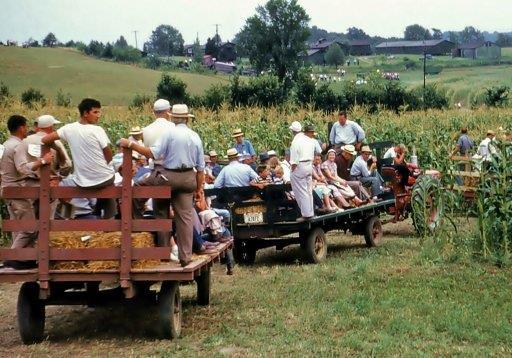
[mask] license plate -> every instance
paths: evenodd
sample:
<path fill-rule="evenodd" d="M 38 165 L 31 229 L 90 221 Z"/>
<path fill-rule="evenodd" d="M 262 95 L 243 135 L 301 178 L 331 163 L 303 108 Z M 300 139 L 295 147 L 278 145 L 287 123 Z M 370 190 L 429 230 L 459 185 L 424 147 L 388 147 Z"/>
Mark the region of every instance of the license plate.
<path fill-rule="evenodd" d="M 255 213 L 245 213 L 244 216 L 244 221 L 246 224 L 263 223 L 263 214 L 262 212 L 259 212 Z"/>

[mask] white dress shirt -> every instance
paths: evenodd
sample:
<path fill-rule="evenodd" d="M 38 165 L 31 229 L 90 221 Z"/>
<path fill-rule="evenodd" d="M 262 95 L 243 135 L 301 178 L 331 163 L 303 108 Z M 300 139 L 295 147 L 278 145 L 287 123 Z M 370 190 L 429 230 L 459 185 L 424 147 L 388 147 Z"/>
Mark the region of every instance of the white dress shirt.
<path fill-rule="evenodd" d="M 291 144 L 290 151 L 290 165 L 296 165 L 300 162 L 313 161 L 315 153 L 318 149 L 319 146 L 317 141 L 305 135 L 305 134 L 301 132 L 296 134 Z"/>

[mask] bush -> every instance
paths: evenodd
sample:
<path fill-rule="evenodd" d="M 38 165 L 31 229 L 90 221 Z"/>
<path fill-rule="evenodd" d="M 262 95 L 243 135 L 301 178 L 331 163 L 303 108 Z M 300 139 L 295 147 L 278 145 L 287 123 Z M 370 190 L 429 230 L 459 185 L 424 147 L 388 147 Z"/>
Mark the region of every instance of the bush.
<path fill-rule="evenodd" d="M 137 49 L 133 47 L 130 46 L 126 47 L 121 47 L 115 46 L 112 51 L 113 57 L 115 61 L 120 62 L 138 62 L 141 58 L 141 52 Z"/>
<path fill-rule="evenodd" d="M 508 96 L 510 92 L 510 88 L 507 86 L 498 86 L 496 87 L 492 87 L 485 90 L 484 100 L 486 105 L 490 107 L 501 107 L 505 106 L 508 102 Z"/>
<path fill-rule="evenodd" d="M 8 86 L 6 85 L 2 82 L 0 82 L 0 106 L 9 102 L 11 98 L 11 95 Z"/>
<path fill-rule="evenodd" d="M 147 68 L 155 70 L 159 68 L 162 64 L 162 62 L 159 57 L 153 54 L 149 54 L 144 60 L 144 66 Z"/>
<path fill-rule="evenodd" d="M 268 75 L 258 77 L 249 79 L 248 83 L 240 82 L 239 75 L 235 75 L 232 80 L 230 85 L 231 99 L 231 104 L 234 106 L 254 106 L 267 107 L 279 105 L 286 101 L 286 93 L 284 88 L 276 76 Z"/>
<path fill-rule="evenodd" d="M 129 106 L 130 109 L 142 109 L 146 104 L 151 103 L 153 99 L 151 96 L 143 94 L 136 94 L 132 100 L 130 105 Z"/>
<path fill-rule="evenodd" d="M 71 103 L 71 94 L 69 93 L 65 93 L 61 90 L 63 89 L 59 89 L 56 96 L 55 101 L 57 105 L 57 106 L 66 107 L 70 107 Z"/>
<path fill-rule="evenodd" d="M 312 102 L 315 95 L 316 88 L 314 79 L 312 79 L 309 71 L 299 71 L 297 79 L 295 83 L 295 98 L 298 104 L 302 106 L 306 105 Z"/>
<path fill-rule="evenodd" d="M 167 99 L 171 104 L 184 103 L 188 102 L 189 97 L 186 91 L 187 85 L 183 81 L 176 77 L 168 74 L 164 73 L 157 87 L 157 97 L 160 98 Z"/>
<path fill-rule="evenodd" d="M 200 99 L 200 105 L 213 110 L 217 110 L 221 107 L 223 103 L 227 103 L 230 98 L 230 89 L 228 85 L 214 84 L 204 91 L 204 95 Z"/>
<path fill-rule="evenodd" d="M 434 84 L 430 85 L 427 85 L 423 91 L 423 87 L 418 87 L 412 90 L 410 98 L 409 96 L 410 105 L 410 109 L 420 109 L 425 108 L 436 109 L 440 109 L 448 107 L 449 101 L 446 90 L 439 88 Z"/>
<path fill-rule="evenodd" d="M 38 103 L 44 106 L 46 104 L 46 100 L 42 92 L 37 89 L 31 88 L 28 89 L 21 94 L 21 102 L 29 107 L 31 107 L 36 103 Z"/>
<path fill-rule="evenodd" d="M 334 91 L 330 88 L 328 84 L 323 84 L 317 88 L 313 96 L 313 100 L 314 108 L 320 110 L 324 111 L 326 113 L 331 113 L 339 108 L 340 96 L 334 93 Z"/>

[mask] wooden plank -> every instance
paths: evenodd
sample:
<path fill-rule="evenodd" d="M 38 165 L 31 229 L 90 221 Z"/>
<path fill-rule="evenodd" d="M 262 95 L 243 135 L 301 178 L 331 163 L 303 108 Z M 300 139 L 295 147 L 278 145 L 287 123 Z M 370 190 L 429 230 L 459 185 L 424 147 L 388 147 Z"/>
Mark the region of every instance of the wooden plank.
<path fill-rule="evenodd" d="M 171 186 L 133 186 L 132 189 L 132 194 L 133 198 L 170 198 L 171 194 Z"/>
<path fill-rule="evenodd" d="M 172 219 L 145 219 L 147 220 L 140 219 L 132 220 L 132 227 L 133 231 L 149 231 L 153 232 L 158 231 L 171 231 L 172 227 Z"/>
<path fill-rule="evenodd" d="M 107 187 L 98 189 L 91 189 L 75 187 L 51 187 L 51 198 L 53 199 L 62 198 L 66 199 L 75 198 L 119 198 L 121 195 L 122 188 L 114 186 Z"/>
<path fill-rule="evenodd" d="M 121 231 L 121 224 L 120 220 L 111 219 L 107 220 L 51 220 L 51 231 L 103 231 L 107 232 L 112 231 Z"/>
<path fill-rule="evenodd" d="M 156 247 L 152 248 L 132 248 L 132 260 L 148 259 L 161 260 L 168 260 L 170 256 L 170 247 Z"/>
<path fill-rule="evenodd" d="M 47 293 L 49 277 L 49 251 L 50 215 L 50 165 L 45 165 L 40 168 L 39 209 L 39 222 L 37 246 L 38 254 L 38 278 L 40 285 L 40 296 L 43 298 Z M 45 145 L 42 148 L 42 155 L 44 155 L 50 151 L 49 147 Z"/>
<path fill-rule="evenodd" d="M 482 173 L 477 171 L 450 171 L 451 175 L 465 177 L 471 177 L 480 178 L 482 175 Z"/>
<path fill-rule="evenodd" d="M 2 189 L 2 199 L 35 199 L 39 198 L 39 187 L 6 187 Z"/>
<path fill-rule="evenodd" d="M 122 183 L 122 195 L 120 208 L 122 221 L 121 230 L 121 251 L 120 274 L 120 283 L 122 288 L 124 289 L 126 298 L 130 298 L 133 293 L 129 282 L 130 278 L 131 263 L 132 255 L 131 239 L 132 225 L 132 172 L 132 151 L 128 148 L 123 148 L 123 155 L 122 174 L 123 178 Z"/>
<path fill-rule="evenodd" d="M 6 232 L 19 231 L 37 231 L 39 226 L 39 222 L 36 220 L 13 220 L 7 219 L 9 220 L 3 220 L 2 223 L 2 231 Z"/>
<path fill-rule="evenodd" d="M 50 248 L 50 260 L 55 261 L 73 261 L 96 260 L 120 260 L 120 248 L 95 248 L 73 249 L 64 249 Z"/>
<path fill-rule="evenodd" d="M 24 248 L 14 249 L 0 248 L 0 260 L 36 260 L 37 258 L 37 250 L 34 248 Z"/>

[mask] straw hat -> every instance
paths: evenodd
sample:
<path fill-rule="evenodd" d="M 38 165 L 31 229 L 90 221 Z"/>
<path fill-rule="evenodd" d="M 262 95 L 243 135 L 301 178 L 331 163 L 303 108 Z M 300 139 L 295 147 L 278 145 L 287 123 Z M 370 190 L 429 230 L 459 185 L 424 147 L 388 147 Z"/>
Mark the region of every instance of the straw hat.
<path fill-rule="evenodd" d="M 189 113 L 188 105 L 184 104 L 176 104 L 172 106 L 171 115 L 171 117 L 176 118 L 195 118 L 195 116 Z"/>
<path fill-rule="evenodd" d="M 489 135 L 495 136 L 496 135 L 494 131 L 492 130 L 488 130 L 486 134 Z"/>
<path fill-rule="evenodd" d="M 240 128 L 238 128 L 233 131 L 232 136 L 234 138 L 241 136 L 245 135 L 244 134 Z"/>
<path fill-rule="evenodd" d="M 211 157 L 215 157 L 218 156 L 218 155 L 215 150 L 211 150 L 209 153 L 210 158 Z"/>
<path fill-rule="evenodd" d="M 228 157 L 234 157 L 238 156 L 238 153 L 236 149 L 235 148 L 231 148 L 229 149 L 228 149 L 226 153 Z"/>
<path fill-rule="evenodd" d="M 343 145 L 341 149 L 346 152 L 352 155 L 356 155 L 357 153 L 354 146 L 352 145 Z"/>
<path fill-rule="evenodd" d="M 143 133 L 140 127 L 141 126 L 136 126 L 132 127 L 129 133 L 129 135 L 138 135 Z"/>
<path fill-rule="evenodd" d="M 372 151 L 369 146 L 366 145 L 361 148 L 361 153 L 370 153 L 371 155 Z"/>

